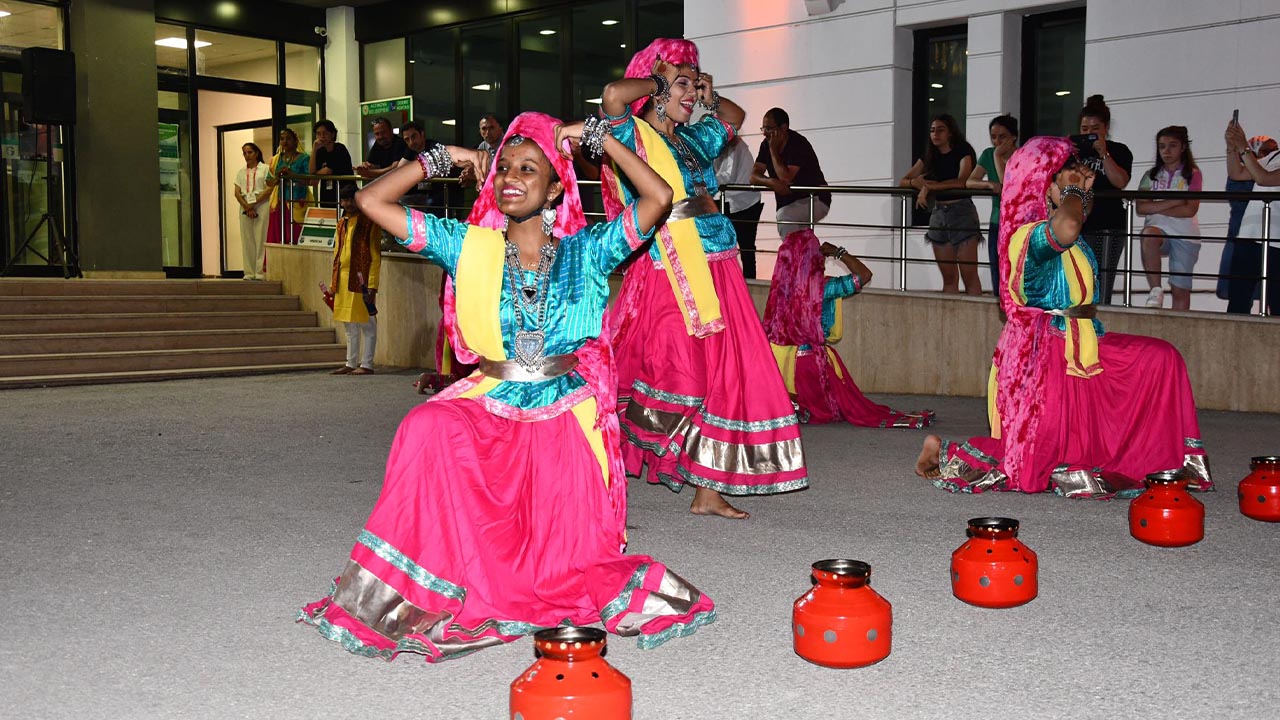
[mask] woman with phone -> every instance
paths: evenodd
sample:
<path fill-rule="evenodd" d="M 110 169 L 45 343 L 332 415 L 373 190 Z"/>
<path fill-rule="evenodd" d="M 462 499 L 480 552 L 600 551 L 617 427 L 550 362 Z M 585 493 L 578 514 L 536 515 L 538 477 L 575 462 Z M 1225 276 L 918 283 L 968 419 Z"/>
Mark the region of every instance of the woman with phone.
<path fill-rule="evenodd" d="M 1100 191 L 1124 189 L 1130 180 L 1133 157 L 1129 147 L 1109 138 L 1111 113 L 1101 94 L 1090 96 L 1079 114 L 1079 130 L 1082 135 L 1096 136 L 1081 154 L 1081 158 L 1097 160 L 1098 168 L 1094 188 Z M 1098 198 L 1083 228 L 1083 237 L 1093 251 L 1099 265 L 1100 304 L 1111 304 L 1117 269 L 1127 243 L 1127 217 L 1123 201 L 1118 198 Z"/>

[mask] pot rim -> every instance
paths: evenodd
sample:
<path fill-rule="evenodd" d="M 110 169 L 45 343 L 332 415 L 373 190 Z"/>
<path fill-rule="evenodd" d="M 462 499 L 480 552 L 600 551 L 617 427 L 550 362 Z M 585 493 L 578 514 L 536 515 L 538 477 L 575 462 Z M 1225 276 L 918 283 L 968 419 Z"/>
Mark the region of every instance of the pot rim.
<path fill-rule="evenodd" d="M 992 532 L 1018 531 L 1020 523 L 1017 519 L 1005 517 L 988 516 L 990 517 L 982 517 L 972 518 L 967 521 L 968 530 L 982 530 Z"/>
<path fill-rule="evenodd" d="M 570 643 L 577 642 L 581 643 L 602 642 L 606 640 L 607 633 L 597 628 L 570 626 L 562 626 L 538 631 L 533 635 L 536 641 L 548 643 Z"/>
<path fill-rule="evenodd" d="M 868 578 L 871 572 L 871 567 L 867 562 L 849 559 L 827 559 L 815 562 L 811 566 L 813 570 L 824 572 L 843 577 L 860 578 Z"/>
<path fill-rule="evenodd" d="M 1152 484 L 1167 485 L 1175 484 L 1181 482 L 1188 482 L 1189 479 L 1181 468 L 1176 470 L 1168 470 L 1147 474 L 1146 481 L 1148 485 Z"/>
<path fill-rule="evenodd" d="M 1280 464 L 1280 455 L 1271 455 L 1269 456 L 1256 456 L 1251 459 L 1251 465 L 1262 464 Z"/>

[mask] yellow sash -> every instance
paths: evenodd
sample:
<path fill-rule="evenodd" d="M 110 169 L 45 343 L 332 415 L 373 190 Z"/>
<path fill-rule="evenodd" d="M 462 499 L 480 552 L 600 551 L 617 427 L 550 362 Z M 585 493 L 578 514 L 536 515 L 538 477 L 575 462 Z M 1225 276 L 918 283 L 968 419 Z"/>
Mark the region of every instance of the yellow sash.
<path fill-rule="evenodd" d="M 1092 320 L 1087 318 L 1066 318 L 1065 353 L 1068 374 L 1077 377 L 1091 377 L 1101 373 L 1103 369 L 1099 361 L 1098 338 Z M 1072 307 L 1091 304 L 1094 296 L 1094 274 L 1087 256 L 1077 243 L 1061 253 L 1059 258 L 1064 276 L 1067 280 Z M 1027 302 L 1023 285 L 1025 261 L 1031 234 L 1037 224 L 1029 223 L 1019 228 L 1011 238 L 1008 250 L 1012 269 L 1008 280 L 1010 295 L 1017 304 L 1026 306 Z"/>
<path fill-rule="evenodd" d="M 500 231 L 471 225 L 464 239 L 454 279 L 458 331 L 466 346 L 481 356 L 493 360 L 506 360 L 501 328 L 500 311 L 502 284 L 504 277 L 505 239 Z M 600 466 L 606 487 L 609 483 L 608 460 L 601 431 L 594 428 L 597 408 L 595 397 L 589 397 L 571 408 Z M 500 381 L 494 378 L 481 376 L 477 384 L 459 396 L 472 399 L 485 395 L 498 386 Z M 480 376 L 478 369 L 471 377 Z"/>
<path fill-rule="evenodd" d="M 712 334 L 720 329 L 721 311 L 704 249 L 693 218 L 665 223 L 660 229 L 657 243 L 664 268 L 685 321 L 686 329 L 689 334 L 702 337 Z M 638 142 L 646 150 L 647 162 L 674 190 L 673 202 L 678 202 L 687 197 L 684 180 L 675 157 L 659 134 L 645 121 L 635 117 L 634 121 Z M 619 197 L 624 197 L 620 172 L 616 173 Z"/>

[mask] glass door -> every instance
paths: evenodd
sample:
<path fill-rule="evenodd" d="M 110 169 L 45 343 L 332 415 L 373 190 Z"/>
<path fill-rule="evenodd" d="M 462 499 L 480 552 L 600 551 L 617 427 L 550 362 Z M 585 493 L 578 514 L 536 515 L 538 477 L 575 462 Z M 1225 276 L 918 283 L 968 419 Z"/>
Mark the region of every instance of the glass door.
<path fill-rule="evenodd" d="M 59 126 L 26 123 L 22 118 L 21 73 L 0 71 L 0 205 L 3 209 L 0 233 L 0 270 L 31 275 L 62 275 L 62 262 L 52 241 L 52 219 L 65 238 L 67 233 L 66 202 L 64 180 L 63 135 Z"/>
<path fill-rule="evenodd" d="M 193 277 L 198 275 L 194 228 L 195 206 L 194 201 L 190 122 L 186 93 L 162 92 L 158 121 L 162 250 L 163 264 L 167 277 Z"/>
<path fill-rule="evenodd" d="M 222 246 L 224 275 L 228 277 L 243 277 L 244 267 L 240 218 L 242 210 L 235 198 L 235 183 L 238 173 L 247 166 L 243 148 L 252 143 L 263 153 L 263 162 L 257 167 L 257 172 L 265 173 L 269 162 L 268 148 L 272 147 L 272 126 L 270 120 L 264 120 L 219 128 L 219 196 L 222 209 L 222 221 L 223 239 Z M 260 210 L 266 214 L 268 209 L 264 205 Z"/>

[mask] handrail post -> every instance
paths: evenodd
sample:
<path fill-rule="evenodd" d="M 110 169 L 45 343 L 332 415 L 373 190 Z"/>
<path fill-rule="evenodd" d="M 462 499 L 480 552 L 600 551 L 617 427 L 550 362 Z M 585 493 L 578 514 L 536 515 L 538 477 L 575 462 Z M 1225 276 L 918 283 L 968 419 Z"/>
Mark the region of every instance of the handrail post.
<path fill-rule="evenodd" d="M 815 203 L 816 195 L 810 194 L 808 199 L 809 217 L 809 221 L 808 225 L 811 232 L 814 228 L 815 224 Z"/>
<path fill-rule="evenodd" d="M 1268 316 L 1268 267 L 1271 232 L 1271 206 L 1269 201 L 1265 201 L 1263 205 L 1262 228 L 1261 288 L 1260 315 L 1264 317 Z"/>
<path fill-rule="evenodd" d="M 899 226 L 899 245 L 900 257 L 899 290 L 905 292 L 907 288 L 907 261 L 908 239 L 908 217 L 910 210 L 910 196 L 906 194 L 901 194 L 901 212 Z"/>
<path fill-rule="evenodd" d="M 1131 307 L 1132 273 L 1133 256 L 1132 241 L 1133 234 L 1135 201 L 1126 199 L 1126 231 L 1124 251 L 1125 259 L 1124 307 Z M 1104 246 L 1104 257 L 1110 249 Z M 1106 263 L 1105 256 L 1103 261 L 1104 267 Z"/>

